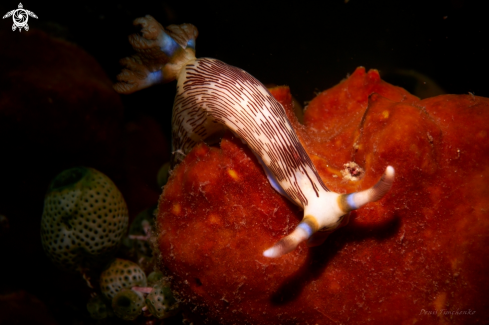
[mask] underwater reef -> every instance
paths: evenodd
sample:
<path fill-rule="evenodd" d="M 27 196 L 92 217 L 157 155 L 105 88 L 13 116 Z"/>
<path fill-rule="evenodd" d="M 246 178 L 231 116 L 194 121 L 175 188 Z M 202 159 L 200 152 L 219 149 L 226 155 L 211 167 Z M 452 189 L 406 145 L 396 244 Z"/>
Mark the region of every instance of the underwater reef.
<path fill-rule="evenodd" d="M 391 22 L 406 23 L 405 15 L 365 15 L 368 4 L 344 1 L 325 11 L 298 8 L 293 20 L 277 7 L 255 11 L 213 8 L 211 4 L 117 3 L 88 3 L 82 8 L 25 5 L 39 16 L 29 21 L 29 30 L 12 32 L 12 16 L 0 22 L 0 125 L 1 168 L 0 173 L 0 324 L 301 324 L 486 324 L 489 320 L 488 243 L 489 99 L 475 95 L 485 84 L 469 77 L 481 56 L 478 31 L 463 36 L 464 54 L 451 66 L 440 67 L 454 57 L 452 50 L 461 30 L 456 14 L 426 11 L 401 35 Z M 165 27 L 146 15 L 131 32 L 130 21 L 151 12 L 162 23 L 195 22 Z M 130 95 L 120 95 L 174 79 L 176 83 L 149 88 Z M 436 33 L 422 22 L 437 18 Z M 426 33 L 418 44 L 414 36 L 421 27 Z M 128 46 L 126 37 L 141 27 L 141 33 L 129 36 L 135 52 Z M 67 29 L 50 21 L 53 16 L 71 27 Z M 116 60 L 127 55 L 122 74 Z M 411 56 L 421 58 L 422 65 L 410 65 Z M 447 92 L 472 92 L 465 95 L 439 95 Z M 251 15 L 262 23 L 249 25 Z M 197 26 L 202 38 L 196 48 Z M 291 85 L 274 87 L 268 81 Z M 354 67 L 365 64 L 378 70 Z M 358 14 L 341 8 L 358 8 Z M 452 8 L 465 4 L 452 1 Z M 477 73 L 485 76 L 483 64 Z"/>

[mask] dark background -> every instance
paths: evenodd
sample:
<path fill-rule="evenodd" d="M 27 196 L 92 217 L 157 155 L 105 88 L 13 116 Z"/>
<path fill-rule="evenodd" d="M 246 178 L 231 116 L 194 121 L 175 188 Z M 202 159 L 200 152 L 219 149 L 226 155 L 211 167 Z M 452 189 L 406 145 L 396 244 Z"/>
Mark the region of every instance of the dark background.
<path fill-rule="evenodd" d="M 482 1 L 449 0 L 443 1 L 331 0 L 313 3 L 304 0 L 288 6 L 282 1 L 239 2 L 179 1 L 96 1 L 68 2 L 34 1 L 23 2 L 24 8 L 33 11 L 39 18 L 29 18 L 30 28 L 40 28 L 76 43 L 94 56 L 113 80 L 120 70 L 119 59 L 133 53 L 126 37 L 138 30 L 131 24 L 135 18 L 149 14 L 155 17 L 162 25 L 192 23 L 200 30 L 197 45 L 197 56 L 216 58 L 247 71 L 266 84 L 289 85 L 292 93 L 300 103 L 311 100 L 317 92 L 333 86 L 359 66 L 380 70 L 383 77 L 394 84 L 404 86 L 410 90 L 410 82 L 392 75 L 396 69 L 414 70 L 431 78 L 448 93 L 462 94 L 470 92 L 480 96 L 489 96 L 488 67 L 488 19 Z M 126 118 L 143 111 L 159 119 L 168 136 L 174 87 L 161 85 L 123 98 L 126 108 Z M 16 8 L 19 1 L 2 1 L 0 8 L 3 13 Z M 10 21 L 1 25 L 10 26 Z"/>
<path fill-rule="evenodd" d="M 119 59 L 134 53 L 126 37 L 139 30 L 131 24 L 135 18 L 149 14 L 155 17 L 162 25 L 192 23 L 200 30 L 197 45 L 197 56 L 216 58 L 247 71 L 266 84 L 289 85 L 293 96 L 301 103 L 311 100 L 316 93 L 334 86 L 359 66 L 379 70 L 386 80 L 411 90 L 413 80 L 402 79 L 395 73 L 399 69 L 416 71 L 431 78 L 447 93 L 464 94 L 471 92 L 479 96 L 489 97 L 488 66 L 488 18 L 483 3 L 460 0 L 442 1 L 406 1 L 330 0 L 319 3 L 297 2 L 293 5 L 287 5 L 282 1 L 241 2 L 135 1 L 99 1 L 59 2 L 22 0 L 24 8 L 34 12 L 39 18 L 29 18 L 30 29 L 41 29 L 54 36 L 63 38 L 75 43 L 92 55 L 113 81 L 120 70 Z M 41 298 L 59 324 L 82 324 L 76 313 L 85 313 L 86 293 L 77 295 L 48 282 L 58 277 L 58 282 L 79 281 L 80 286 L 85 285 L 79 278 L 58 272 L 47 258 L 39 256 L 35 258 L 15 247 L 2 246 L 0 250 L 12 250 L 11 254 L 0 254 L 0 256 L 13 256 L 24 261 L 0 260 L 0 276 L 4 282 L 15 282 L 14 287 L 26 290 Z M 160 85 L 123 97 L 125 121 L 131 121 L 142 115 L 149 115 L 158 121 L 168 139 L 170 138 L 170 118 L 175 89 L 174 84 Z M 0 16 L 18 7 L 19 0 L 0 2 Z M 40 194 L 33 209 L 32 220 L 40 220 L 42 209 Z M 11 34 L 12 19 L 0 20 L 1 29 Z M 37 245 L 31 252 L 42 255 L 38 237 L 28 239 Z M 12 220 L 12 232 L 17 235 L 14 228 L 22 222 Z M 11 44 L 2 42 L 0 46 L 8 50 Z"/>

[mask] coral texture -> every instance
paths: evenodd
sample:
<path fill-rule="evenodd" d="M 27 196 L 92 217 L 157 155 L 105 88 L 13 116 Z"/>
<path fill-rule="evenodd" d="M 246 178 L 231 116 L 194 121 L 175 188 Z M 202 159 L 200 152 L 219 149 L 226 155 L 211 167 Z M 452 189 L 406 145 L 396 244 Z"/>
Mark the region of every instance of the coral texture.
<path fill-rule="evenodd" d="M 51 183 L 46 196 L 44 209 L 41 221 L 41 239 L 45 253 L 53 262 L 62 268 L 70 270 L 81 270 L 105 263 L 118 248 L 121 240 L 127 231 L 128 219 L 128 213 L 126 204 L 122 195 L 115 185 L 106 175 L 92 168 L 79 167 L 62 171 Z"/>
<path fill-rule="evenodd" d="M 489 176 L 489 99 L 467 95 L 446 95 L 420 100 L 402 89 L 383 82 L 377 71 L 359 68 L 346 80 L 317 96 L 306 109 L 302 126 L 293 115 L 292 99 L 287 87 L 276 87 L 270 91 L 284 106 L 295 130 L 315 164 L 324 182 L 331 190 L 341 193 L 357 191 L 372 186 L 388 164 L 396 169 L 396 182 L 385 198 L 352 213 L 349 224 L 333 233 L 323 245 L 309 249 L 303 242 L 295 251 L 278 259 L 266 259 L 261 252 L 297 226 L 303 212 L 273 190 L 255 156 L 240 140 L 229 134 L 222 139 L 220 147 L 197 146 L 173 172 L 160 199 L 157 222 L 161 266 L 172 279 L 172 287 L 186 310 L 186 315 L 197 323 L 246 324 L 365 324 L 390 323 L 454 324 L 481 323 L 489 321 L 489 266 L 483 258 L 489 251 L 489 209 L 487 180 Z"/>

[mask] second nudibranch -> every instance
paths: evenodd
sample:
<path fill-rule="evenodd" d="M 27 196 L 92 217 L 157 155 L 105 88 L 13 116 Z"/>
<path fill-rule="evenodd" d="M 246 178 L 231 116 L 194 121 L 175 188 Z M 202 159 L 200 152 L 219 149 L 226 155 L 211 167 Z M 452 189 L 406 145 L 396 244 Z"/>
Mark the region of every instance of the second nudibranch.
<path fill-rule="evenodd" d="M 258 80 L 243 70 L 214 59 L 195 57 L 195 40 L 198 34 L 197 29 L 191 24 L 171 25 L 165 29 L 151 16 L 135 19 L 134 25 L 142 25 L 142 35 L 131 35 L 129 41 L 138 53 L 121 61 L 126 67 L 117 77 L 119 82 L 113 87 L 120 93 L 131 93 L 156 83 L 177 80 L 177 92 L 173 109 L 172 127 L 173 147 L 172 166 L 179 162 L 195 145 L 219 135 L 223 128 L 228 128 L 247 143 L 262 164 L 272 186 L 280 193 L 304 209 L 304 217 L 294 231 L 263 252 L 266 257 L 279 257 L 295 249 L 300 242 L 308 240 L 310 244 L 315 244 L 347 220 L 349 212 L 381 198 L 388 192 L 394 182 L 394 169 L 388 166 L 378 183 L 369 189 L 351 194 L 340 194 L 332 192 L 325 186 L 314 165 L 291 125 L 282 106 Z"/>

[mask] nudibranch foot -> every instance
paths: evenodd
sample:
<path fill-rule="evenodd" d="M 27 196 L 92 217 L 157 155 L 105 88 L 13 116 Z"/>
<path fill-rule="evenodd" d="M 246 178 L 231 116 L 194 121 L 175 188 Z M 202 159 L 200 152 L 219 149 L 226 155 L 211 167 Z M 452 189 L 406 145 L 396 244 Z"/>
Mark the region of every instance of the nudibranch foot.
<path fill-rule="evenodd" d="M 368 203 L 380 200 L 391 188 L 395 177 L 394 167 L 388 166 L 380 180 L 372 187 L 366 190 L 349 194 L 339 194 L 331 192 L 325 198 L 327 202 L 323 202 L 323 209 L 317 210 L 315 215 L 308 214 L 307 206 L 305 210 L 305 216 L 293 232 L 280 240 L 274 245 L 262 254 L 267 257 L 274 258 L 282 256 L 293 250 L 303 241 L 308 240 L 309 246 L 316 246 L 322 243 L 326 239 L 329 234 L 339 227 L 347 224 L 349 212 L 359 208 Z"/>
<path fill-rule="evenodd" d="M 117 92 L 127 94 L 149 87 L 155 84 L 169 82 L 175 80 L 182 67 L 190 60 L 195 59 L 195 41 L 198 34 L 197 28 L 191 24 L 173 25 L 168 26 L 166 29 L 151 16 L 137 18 L 133 24 L 142 26 L 141 35 L 134 34 L 129 37 L 129 41 L 138 54 L 123 59 L 119 62 L 126 67 L 117 77 L 118 83 L 113 86 Z"/>

